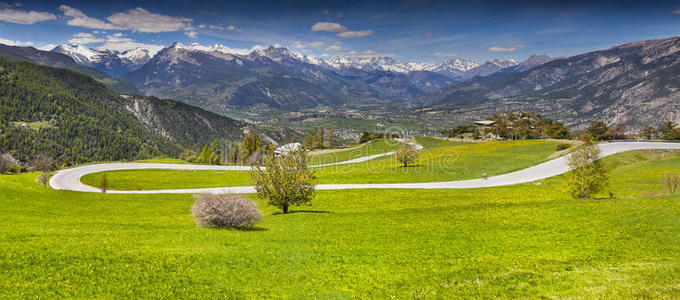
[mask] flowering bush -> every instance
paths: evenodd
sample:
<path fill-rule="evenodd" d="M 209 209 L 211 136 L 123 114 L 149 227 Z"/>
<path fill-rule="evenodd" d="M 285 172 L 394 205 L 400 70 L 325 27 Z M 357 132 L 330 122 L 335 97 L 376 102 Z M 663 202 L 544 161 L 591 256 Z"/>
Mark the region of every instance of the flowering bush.
<path fill-rule="evenodd" d="M 243 229 L 249 228 L 261 220 L 262 214 L 255 202 L 249 200 L 245 197 L 232 194 L 214 195 L 216 194 L 203 194 L 194 196 L 195 202 L 192 208 L 192 213 L 197 224 L 202 227 L 235 228 Z"/>

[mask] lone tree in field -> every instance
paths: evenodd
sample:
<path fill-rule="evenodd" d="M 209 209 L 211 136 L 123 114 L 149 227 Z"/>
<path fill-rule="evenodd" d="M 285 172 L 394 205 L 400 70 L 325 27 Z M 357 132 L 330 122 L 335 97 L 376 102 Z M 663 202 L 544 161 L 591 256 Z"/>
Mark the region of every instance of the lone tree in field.
<path fill-rule="evenodd" d="M 105 173 L 103 173 L 101 179 L 100 187 L 102 192 L 102 193 L 106 193 L 108 187 L 108 183 L 107 174 Z"/>
<path fill-rule="evenodd" d="M 404 167 L 408 167 L 408 165 L 413 163 L 419 158 L 420 153 L 413 144 L 403 143 L 398 149 L 396 153 L 396 159 L 403 164 Z"/>
<path fill-rule="evenodd" d="M 255 188 L 260 199 L 267 200 L 269 205 L 282 209 L 283 213 L 288 213 L 289 206 L 298 206 L 310 203 L 315 193 L 315 176 L 309 168 L 307 164 L 308 160 L 304 150 L 299 150 L 294 152 L 278 155 L 280 156 L 268 155 L 263 159 L 263 163 L 255 168 L 251 173 L 251 177 L 255 184 Z"/>
<path fill-rule="evenodd" d="M 584 144 L 576 151 L 572 153 L 568 159 L 568 164 L 571 170 L 568 174 L 568 192 L 572 197 L 580 199 L 586 199 L 606 187 L 608 183 L 607 169 L 599 159 L 600 151 L 590 135 L 586 134 L 584 138 Z"/>
<path fill-rule="evenodd" d="M 680 185 L 680 175 L 676 172 L 669 172 L 665 174 L 663 181 L 663 185 L 668 189 L 669 193 L 674 194 L 677 190 Z"/>

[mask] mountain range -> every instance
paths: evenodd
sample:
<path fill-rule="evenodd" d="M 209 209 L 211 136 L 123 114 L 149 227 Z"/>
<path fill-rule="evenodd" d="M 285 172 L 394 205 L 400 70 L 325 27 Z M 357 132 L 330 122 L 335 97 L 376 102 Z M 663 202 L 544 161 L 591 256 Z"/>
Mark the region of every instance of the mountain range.
<path fill-rule="evenodd" d="M 478 64 L 460 59 L 447 60 L 435 63 L 401 62 L 390 57 L 334 57 L 323 59 L 302 55 L 283 47 L 256 47 L 246 50 L 235 50 L 222 45 L 206 46 L 176 43 L 147 58 L 142 54 L 136 64 L 128 63 L 129 71 L 118 76 L 146 94 L 175 99 L 219 113 L 242 111 L 264 112 L 309 109 L 366 109 L 411 108 L 428 113 L 422 117 L 454 119 L 461 122 L 484 117 L 507 109 L 520 109 L 541 112 L 579 129 L 594 120 L 625 124 L 632 130 L 663 120 L 680 121 L 676 108 L 678 97 L 676 79 L 678 37 L 641 41 L 569 57 L 552 58 L 544 55 L 534 55 L 522 62 L 511 60 L 496 60 Z M 90 60 L 82 63 L 103 70 L 116 63 L 104 63 L 104 58 L 123 61 L 124 53 L 92 54 L 82 50 L 68 52 L 73 55 L 86 53 Z"/>
<path fill-rule="evenodd" d="M 473 76 L 486 76 L 518 63 L 511 60 L 498 60 L 481 65 L 460 59 L 447 60 L 437 63 L 401 62 L 389 57 L 335 57 L 325 60 L 300 54 L 283 47 L 257 47 L 247 50 L 237 50 L 218 44 L 210 46 L 175 43 L 152 56 L 138 48 L 124 52 L 94 50 L 81 45 L 62 45 L 51 50 L 69 56 L 82 65 L 94 67 L 133 84 L 146 94 L 166 98 L 173 98 L 220 113 L 238 111 L 247 108 L 258 111 L 281 110 L 294 110 L 312 108 L 336 108 L 353 106 L 397 104 L 420 97 L 455 82 Z"/>
<path fill-rule="evenodd" d="M 152 56 L 148 50 L 140 48 L 131 49 L 123 52 L 110 50 L 100 51 L 92 49 L 82 45 L 60 45 L 51 50 L 54 52 L 64 54 L 72 58 L 79 64 L 96 68 L 107 73 L 112 76 L 119 77 L 124 74 L 137 69 L 148 62 Z"/>
<path fill-rule="evenodd" d="M 110 90 L 106 86 L 81 72 L 35 64 L 28 58 L 15 55 L 12 62 L 0 56 L 0 148 L 0 152 L 9 153 L 21 161 L 28 161 L 42 154 L 46 154 L 60 162 L 79 163 L 93 161 L 126 160 L 161 155 L 175 156 L 185 149 L 197 149 L 217 139 L 223 142 L 239 141 L 247 131 L 258 131 L 265 142 L 274 144 L 300 138 L 299 133 L 285 129 L 265 129 L 176 101 L 138 95 L 120 95 Z M 1 53 L 24 53 L 33 57 L 37 53 L 21 47 L 4 46 Z M 51 55 L 71 59 L 60 54 L 46 52 Z M 25 124 L 40 124 L 34 128 Z"/>
<path fill-rule="evenodd" d="M 635 42 L 571 57 L 552 60 L 521 72 L 499 72 L 487 77 L 478 77 L 462 82 L 457 82 L 420 98 L 413 103 L 430 116 L 441 114 L 448 117 L 455 115 L 461 116 L 469 120 L 511 109 L 530 110 L 544 113 L 577 128 L 582 128 L 594 120 L 600 120 L 610 124 L 626 124 L 631 132 L 648 125 L 657 125 L 663 121 L 680 121 L 680 37 L 669 38 Z"/>

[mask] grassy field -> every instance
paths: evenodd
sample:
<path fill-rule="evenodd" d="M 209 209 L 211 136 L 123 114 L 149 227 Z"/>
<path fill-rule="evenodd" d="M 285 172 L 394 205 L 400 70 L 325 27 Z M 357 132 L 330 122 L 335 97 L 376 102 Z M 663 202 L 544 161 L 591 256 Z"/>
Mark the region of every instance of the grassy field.
<path fill-rule="evenodd" d="M 17 122 L 10 122 L 12 125 L 20 127 L 24 124 L 26 124 L 29 129 L 34 130 L 38 130 L 42 128 L 49 128 L 53 126 L 50 122 L 46 121 L 25 122 L 23 122 L 19 121 Z"/>
<path fill-rule="evenodd" d="M 310 165 L 319 165 L 345 161 L 361 157 L 395 151 L 401 143 L 395 140 L 389 139 L 380 139 L 368 142 L 361 145 L 357 148 L 353 148 L 345 150 L 339 148 L 337 151 L 331 152 L 323 151 L 327 153 L 316 155 L 313 150 L 310 154 Z"/>
<path fill-rule="evenodd" d="M 319 183 L 392 183 L 445 181 L 478 178 L 484 173 L 491 175 L 501 174 L 525 168 L 540 163 L 556 151 L 557 141 L 511 141 L 480 143 L 469 143 L 453 142 L 431 138 L 419 138 L 418 142 L 424 146 L 420 160 L 413 166 L 405 168 L 391 156 L 376 159 L 362 163 L 331 166 L 314 169 L 317 175 Z M 183 171 L 161 170 L 106 171 L 110 189 L 127 190 L 144 190 L 182 188 L 216 187 L 252 185 L 247 171 Z M 94 186 L 100 186 L 102 173 L 94 173 L 83 177 L 81 182 Z M 383 140 L 376 142 L 377 146 L 368 146 L 355 153 L 366 155 L 375 154 L 371 151 L 387 143 Z M 344 154 L 349 152 L 323 154 L 331 156 L 337 154 L 340 159 L 350 159 Z"/>
<path fill-rule="evenodd" d="M 606 159 L 612 166 L 610 189 L 616 197 L 610 200 L 606 191 L 597 199 L 573 200 L 561 192 L 563 177 L 509 187 L 466 190 L 357 190 L 320 192 L 310 207 L 294 208 L 292 215 L 273 214 L 274 210 L 260 202 L 266 217 L 253 231 L 197 229 L 189 213 L 193 201 L 190 195 L 120 195 L 55 191 L 35 184 L 36 173 L 0 176 L 0 280 L 0 298 L 104 297 L 249 298 L 496 298 L 679 298 L 680 294 L 680 203 L 677 195 L 668 195 L 659 184 L 663 173 L 680 168 L 680 152 L 659 151 L 623 153 Z"/>

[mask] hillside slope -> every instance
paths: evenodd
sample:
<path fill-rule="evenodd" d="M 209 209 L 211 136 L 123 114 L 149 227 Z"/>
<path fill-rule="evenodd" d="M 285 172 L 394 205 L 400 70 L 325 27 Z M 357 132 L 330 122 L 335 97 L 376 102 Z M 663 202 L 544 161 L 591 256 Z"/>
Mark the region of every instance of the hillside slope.
<path fill-rule="evenodd" d="M 78 72 L 89 76 L 104 84 L 113 91 L 124 94 L 142 94 L 139 90 L 129 83 L 112 77 L 103 72 L 91 67 L 81 65 L 77 63 L 70 57 L 59 53 L 39 50 L 32 47 L 27 47 L 9 46 L 0 44 L 0 59 L 4 59 L 10 61 L 25 61 L 40 65 L 66 69 Z"/>
<path fill-rule="evenodd" d="M 60 161 L 83 162 L 132 159 L 154 155 L 175 155 L 187 148 L 193 149 L 215 139 L 230 140 L 241 139 L 245 131 L 256 130 L 254 126 L 174 101 L 138 96 L 118 96 L 90 77 L 69 70 L 40 66 L 24 62 L 12 62 L 0 60 L 0 120 L 0 152 L 8 152 L 25 161 L 44 153 Z M 266 134 L 265 139 L 269 141 L 277 140 Z M 41 124 L 38 126 L 24 126 L 24 124 Z"/>
<path fill-rule="evenodd" d="M 656 124 L 663 120 L 680 121 L 680 37 L 636 42 L 562 59 L 557 59 L 519 73 L 499 73 L 486 77 L 478 77 L 465 82 L 455 83 L 419 99 L 415 103 L 430 115 L 465 114 L 464 118 L 471 119 L 483 117 L 509 109 L 538 111 L 576 127 L 582 127 L 594 120 L 602 120 L 610 124 L 619 123 L 625 124 L 633 131 L 649 124 Z"/>

